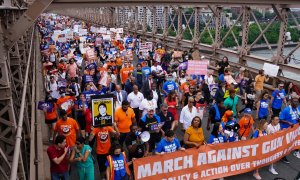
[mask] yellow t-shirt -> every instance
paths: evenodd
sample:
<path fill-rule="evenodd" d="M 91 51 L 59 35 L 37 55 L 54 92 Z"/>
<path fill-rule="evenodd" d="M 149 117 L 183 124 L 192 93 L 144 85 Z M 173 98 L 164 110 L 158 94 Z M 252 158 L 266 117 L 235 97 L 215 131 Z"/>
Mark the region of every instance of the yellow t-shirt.
<path fill-rule="evenodd" d="M 266 77 L 265 76 L 257 75 L 255 78 L 255 90 L 263 90 L 263 86 L 265 81 L 266 81 Z"/>
<path fill-rule="evenodd" d="M 202 128 L 198 128 L 198 130 L 196 130 L 191 126 L 187 128 L 186 132 L 189 136 L 189 137 L 188 141 L 192 142 L 196 142 L 196 143 L 201 145 L 202 143 L 203 145 L 204 137 L 204 136 Z"/>

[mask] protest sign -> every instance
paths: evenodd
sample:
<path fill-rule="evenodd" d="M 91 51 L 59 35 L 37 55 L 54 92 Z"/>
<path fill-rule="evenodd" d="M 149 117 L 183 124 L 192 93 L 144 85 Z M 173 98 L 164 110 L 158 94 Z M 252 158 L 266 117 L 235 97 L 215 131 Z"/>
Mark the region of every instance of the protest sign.
<path fill-rule="evenodd" d="M 92 102 L 92 118 L 93 122 L 92 123 L 94 127 L 96 127 L 111 126 L 113 122 L 114 118 L 114 104 L 113 95 L 109 94 L 110 95 L 99 95 L 91 96 Z"/>
<path fill-rule="evenodd" d="M 105 34 L 107 33 L 107 28 L 98 28 L 98 33 Z"/>
<path fill-rule="evenodd" d="M 87 35 L 87 29 L 79 29 L 79 32 L 78 32 L 80 36 L 84 36 Z"/>
<path fill-rule="evenodd" d="M 109 40 L 111 40 L 111 36 L 109 35 L 103 35 L 103 40 L 111 41 Z"/>
<path fill-rule="evenodd" d="M 96 33 L 97 32 L 97 28 L 93 26 L 92 27 L 91 25 L 90 30 L 92 33 Z"/>
<path fill-rule="evenodd" d="M 43 101 L 39 101 L 38 104 L 38 108 L 39 110 L 43 110 L 46 109 L 48 113 L 49 112 L 52 112 L 53 108 L 53 103 Z"/>
<path fill-rule="evenodd" d="M 80 28 L 82 27 L 79 25 L 74 25 L 74 32 L 77 32 L 78 33 Z"/>
<path fill-rule="evenodd" d="M 125 56 L 128 60 L 133 60 L 133 51 L 131 50 L 127 50 Z"/>
<path fill-rule="evenodd" d="M 199 179 L 203 180 L 210 179 L 215 179 L 253 171 L 263 166 L 266 166 L 279 160 L 290 153 L 292 150 L 300 148 L 300 128 L 298 123 L 293 128 L 289 128 L 285 130 L 272 134 L 249 140 L 240 141 L 236 142 L 204 145 L 200 146 L 198 149 L 194 148 L 183 151 L 178 151 L 167 154 L 140 158 L 133 161 L 134 167 L 135 178 L 148 180 L 155 179 L 161 179 L 165 180 L 170 179 L 176 179 L 179 177 L 182 179 Z"/>
<path fill-rule="evenodd" d="M 94 49 L 88 49 L 87 51 L 86 49 L 86 54 L 87 60 L 95 60 L 97 58 L 95 53 Z"/>
<path fill-rule="evenodd" d="M 116 31 L 116 33 L 123 34 L 123 28 L 117 28 Z"/>
<path fill-rule="evenodd" d="M 187 74 L 192 75 L 207 75 L 207 70 L 209 62 L 208 60 L 190 60 L 189 59 L 188 64 Z"/>
<path fill-rule="evenodd" d="M 116 33 L 117 31 L 117 29 L 115 28 L 110 28 L 110 31 Z"/>
<path fill-rule="evenodd" d="M 276 77 L 278 73 L 279 67 L 279 66 L 272 64 L 266 63 L 265 62 L 263 66 L 264 74 L 266 74 L 272 77 Z"/>

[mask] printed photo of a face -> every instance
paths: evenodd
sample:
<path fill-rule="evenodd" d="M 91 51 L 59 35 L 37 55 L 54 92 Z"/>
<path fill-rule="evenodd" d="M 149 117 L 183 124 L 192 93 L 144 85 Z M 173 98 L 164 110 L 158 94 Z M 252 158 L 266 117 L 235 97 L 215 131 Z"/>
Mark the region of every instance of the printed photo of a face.
<path fill-rule="evenodd" d="M 113 117 L 113 98 L 104 98 L 102 99 L 93 99 L 92 102 L 93 121 L 93 126 L 107 126 L 112 125 Z"/>

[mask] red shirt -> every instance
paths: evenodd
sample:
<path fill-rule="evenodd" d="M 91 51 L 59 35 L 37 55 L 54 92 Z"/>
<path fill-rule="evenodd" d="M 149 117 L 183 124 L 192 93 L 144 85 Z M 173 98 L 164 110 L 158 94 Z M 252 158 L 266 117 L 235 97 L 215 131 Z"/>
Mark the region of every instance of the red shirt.
<path fill-rule="evenodd" d="M 60 164 L 56 164 L 53 160 L 53 159 L 58 158 L 64 154 L 64 150 L 63 148 L 59 150 L 54 146 L 56 145 L 51 145 L 53 146 L 49 146 L 47 150 L 47 153 L 50 160 L 50 172 L 53 173 L 64 173 L 68 171 L 68 162 L 66 156 L 65 157 L 61 162 Z"/>

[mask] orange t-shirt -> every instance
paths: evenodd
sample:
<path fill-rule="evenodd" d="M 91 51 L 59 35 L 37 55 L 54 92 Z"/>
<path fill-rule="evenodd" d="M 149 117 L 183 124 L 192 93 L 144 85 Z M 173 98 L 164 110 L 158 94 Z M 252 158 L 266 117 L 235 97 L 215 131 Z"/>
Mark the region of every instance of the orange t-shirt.
<path fill-rule="evenodd" d="M 128 73 L 131 72 L 131 68 L 127 68 L 129 67 L 125 68 L 125 67 L 121 69 L 120 72 L 121 80 L 122 84 L 126 84 L 125 83 L 128 78 Z"/>
<path fill-rule="evenodd" d="M 98 67 L 98 70 L 101 74 L 103 72 L 107 72 L 107 69 L 104 67 Z"/>
<path fill-rule="evenodd" d="M 59 119 L 56 124 L 55 129 L 54 131 L 61 135 L 64 135 L 66 138 L 66 142 L 68 146 L 73 147 L 75 145 L 76 139 L 76 131 L 80 130 L 79 129 L 79 127 L 76 121 L 72 118 L 70 118 L 68 117 L 66 121 Z"/>
<path fill-rule="evenodd" d="M 240 127 L 240 128 L 239 132 L 240 136 L 249 137 L 250 132 L 251 128 L 251 127 L 254 123 L 254 121 L 251 115 L 248 120 L 247 118 L 246 120 L 245 116 L 243 116 L 238 123 L 239 123 Z"/>
<path fill-rule="evenodd" d="M 119 132 L 123 133 L 127 133 L 130 132 L 130 127 L 132 123 L 132 118 L 136 117 L 135 116 L 135 114 L 132 108 L 129 107 L 126 113 L 122 109 L 122 107 L 119 107 L 115 112 L 115 121 L 117 124 L 117 125 Z"/>
<path fill-rule="evenodd" d="M 122 62 L 123 62 L 121 57 L 117 57 L 116 60 L 116 65 L 118 66 L 122 66 Z"/>
<path fill-rule="evenodd" d="M 56 103 L 53 103 L 53 108 L 52 112 L 46 112 L 45 120 L 47 121 L 48 120 L 53 120 L 57 118 L 57 107 Z"/>
<path fill-rule="evenodd" d="M 66 70 L 66 65 L 62 63 L 59 63 L 57 67 L 59 71 L 60 70 L 63 70 L 64 73 Z"/>
<path fill-rule="evenodd" d="M 57 104 L 60 108 L 65 110 L 69 116 L 72 112 L 72 108 L 73 108 L 75 103 L 73 102 L 75 101 L 74 97 L 68 96 L 64 96 L 66 97 L 61 97 L 57 100 Z"/>
<path fill-rule="evenodd" d="M 108 126 L 107 127 L 103 127 L 95 128 L 94 129 L 92 133 L 93 135 L 94 133 L 97 142 L 96 153 L 99 154 L 108 154 L 111 146 L 111 141 L 110 134 L 108 133 L 114 132 L 114 129 L 112 127 Z"/>

